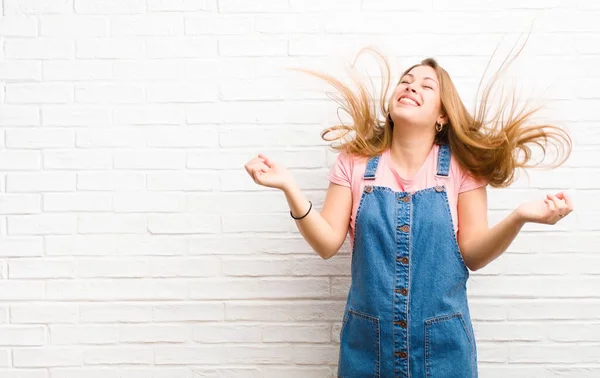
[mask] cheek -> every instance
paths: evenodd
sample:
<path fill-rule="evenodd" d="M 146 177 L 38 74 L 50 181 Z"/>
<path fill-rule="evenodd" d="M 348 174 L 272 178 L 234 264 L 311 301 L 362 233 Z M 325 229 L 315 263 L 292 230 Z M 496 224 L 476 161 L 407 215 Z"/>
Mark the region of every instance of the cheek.
<path fill-rule="evenodd" d="M 428 92 L 430 93 L 426 93 L 424 97 L 429 108 L 436 110 L 441 108 L 441 102 L 440 98 L 438 94 L 433 92 Z"/>
<path fill-rule="evenodd" d="M 392 104 L 397 97 L 404 91 L 404 87 L 403 89 L 402 85 L 398 85 L 394 90 L 389 100 L 389 104 Z"/>
<path fill-rule="evenodd" d="M 397 97 L 397 95 L 395 91 L 389 99 L 388 104 L 389 109 L 390 108 L 392 108 L 395 102 L 395 100 Z"/>

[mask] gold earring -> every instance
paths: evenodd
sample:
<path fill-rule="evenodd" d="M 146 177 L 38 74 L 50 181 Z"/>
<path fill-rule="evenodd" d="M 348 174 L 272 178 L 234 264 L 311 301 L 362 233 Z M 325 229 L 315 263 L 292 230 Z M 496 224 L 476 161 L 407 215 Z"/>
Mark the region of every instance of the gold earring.
<path fill-rule="evenodd" d="M 440 124 L 436 123 L 436 130 L 438 133 L 442 131 L 444 125 L 440 123 L 438 123 Z"/>

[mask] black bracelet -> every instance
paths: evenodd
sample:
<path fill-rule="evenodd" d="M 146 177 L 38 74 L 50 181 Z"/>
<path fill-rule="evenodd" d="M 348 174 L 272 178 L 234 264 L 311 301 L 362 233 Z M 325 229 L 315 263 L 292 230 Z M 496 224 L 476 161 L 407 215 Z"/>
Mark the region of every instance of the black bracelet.
<path fill-rule="evenodd" d="M 293 219 L 298 220 L 302 219 L 307 216 L 310 212 L 312 208 L 312 202 L 309 200 L 310 205 L 308 210 L 305 215 L 304 215 L 301 217 L 294 217 L 294 216 L 290 210 L 290 215 Z"/>

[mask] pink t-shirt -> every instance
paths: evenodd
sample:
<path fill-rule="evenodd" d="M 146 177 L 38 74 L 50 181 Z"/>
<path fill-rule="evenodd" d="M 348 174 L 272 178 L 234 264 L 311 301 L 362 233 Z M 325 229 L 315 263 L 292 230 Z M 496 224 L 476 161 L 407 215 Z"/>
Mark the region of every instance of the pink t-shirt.
<path fill-rule="evenodd" d="M 437 169 L 437 159 L 439 146 L 435 143 L 428 156 L 420 169 L 411 180 L 400 177 L 395 168 L 395 164 L 391 158 L 389 149 L 383 152 L 379 161 L 375 179 L 366 181 L 363 178 L 368 160 L 367 158 L 355 157 L 343 152 L 338 155 L 335 163 L 331 168 L 327 178 L 333 183 L 351 188 L 353 201 L 350 224 L 350 243 L 353 244 L 355 224 L 355 217 L 363 190 L 365 185 L 382 186 L 388 187 L 395 191 L 402 191 L 413 192 L 438 185 L 445 185 L 450 206 L 455 233 L 458 234 L 458 221 L 457 210 L 458 194 L 470 190 L 485 186 L 487 182 L 480 180 L 476 180 L 459 166 L 453 155 L 451 155 L 449 177 L 436 177 Z"/>

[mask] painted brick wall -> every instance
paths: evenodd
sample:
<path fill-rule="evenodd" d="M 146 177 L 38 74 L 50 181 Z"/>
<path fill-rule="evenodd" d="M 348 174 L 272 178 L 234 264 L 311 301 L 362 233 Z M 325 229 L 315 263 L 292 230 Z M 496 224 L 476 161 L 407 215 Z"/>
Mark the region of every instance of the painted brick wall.
<path fill-rule="evenodd" d="M 555 227 L 527 226 L 505 255 L 473 276 L 468 286 L 483 378 L 600 377 L 600 162 L 599 156 L 600 3 L 592 0 L 452 0 L 406 1 L 393 0 L 3 0 L 0 29 L 0 378 L 176 378 L 335 377 L 342 311 L 349 282 L 348 246 L 331 260 L 322 261 L 298 235 L 282 194 L 253 184 L 242 165 L 260 151 L 291 168 L 310 199 L 320 208 L 327 185 L 326 173 L 335 158 L 318 133 L 337 120 L 336 106 L 323 84 L 286 68 L 295 67 L 318 69 L 344 78 L 344 66 L 362 46 L 375 45 L 392 58 L 394 74 L 428 55 L 436 58 L 450 71 L 466 103 L 472 105 L 477 83 L 495 47 L 500 43 L 497 64 L 519 36 L 533 25 L 531 37 L 513 72 L 516 85 L 531 89 L 524 97 L 544 101 L 543 119 L 568 127 L 576 144 L 568 164 L 555 171 L 535 170 L 506 190 L 490 190 L 489 212 L 492 225 L 520 203 L 556 190 L 569 189 L 576 200 L 577 211 Z"/>

